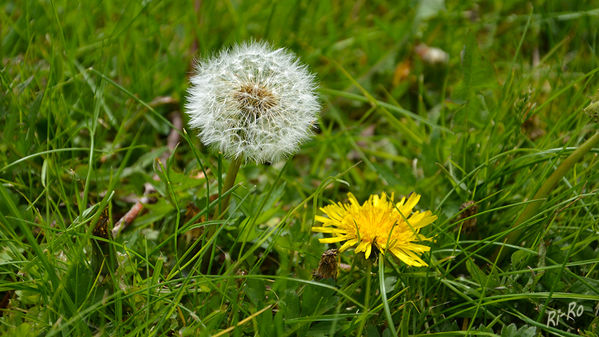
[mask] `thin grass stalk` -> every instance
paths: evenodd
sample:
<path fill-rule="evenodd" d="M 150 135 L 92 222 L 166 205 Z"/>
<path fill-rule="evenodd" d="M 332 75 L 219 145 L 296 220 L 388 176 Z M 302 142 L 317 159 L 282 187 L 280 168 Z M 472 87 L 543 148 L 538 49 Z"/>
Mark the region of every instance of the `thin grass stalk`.
<path fill-rule="evenodd" d="M 226 194 L 233 186 L 235 182 L 240 167 L 243 160 L 240 158 L 235 158 L 228 167 L 221 195 Z M 220 204 L 216 209 L 213 216 L 213 219 L 219 219 L 224 213 L 228 207 L 230 200 L 230 193 L 224 197 L 224 198 Z M 205 239 L 208 240 L 216 233 L 217 225 L 212 225 L 207 228 Z"/>
<path fill-rule="evenodd" d="M 362 332 L 368 319 L 370 308 L 370 292 L 372 275 L 372 268 L 373 264 L 371 260 L 366 259 L 366 268 L 365 266 L 366 274 L 366 279 L 364 305 L 364 311 L 362 315 L 362 320 L 360 323 L 356 336 L 362 336 Z"/>
<path fill-rule="evenodd" d="M 512 226 L 512 228 L 516 228 L 534 216 L 537 212 L 539 208 L 547 198 L 550 192 L 554 189 L 557 184 L 572 168 L 578 161 L 596 145 L 599 143 L 599 132 L 596 132 L 593 136 L 584 143 L 564 160 L 559 166 L 543 184 L 535 194 L 532 202 L 528 203 L 525 209 L 516 220 Z M 520 237 L 523 229 L 515 229 L 509 233 L 504 242 L 507 244 L 514 244 Z M 501 260 L 507 248 L 500 248 L 494 253 Z"/>
<path fill-rule="evenodd" d="M 387 300 L 385 283 L 384 264 L 386 259 L 382 255 L 378 262 L 379 263 L 378 268 L 379 287 L 380 289 L 381 297 L 385 314 L 389 328 L 391 331 L 393 336 L 398 336 L 398 333 L 396 329 L 393 321 L 389 304 Z"/>

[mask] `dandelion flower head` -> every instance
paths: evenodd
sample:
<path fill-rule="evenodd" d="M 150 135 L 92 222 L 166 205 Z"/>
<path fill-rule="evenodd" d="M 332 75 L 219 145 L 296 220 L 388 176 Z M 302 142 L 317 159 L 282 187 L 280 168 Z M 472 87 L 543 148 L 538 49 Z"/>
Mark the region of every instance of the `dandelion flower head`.
<path fill-rule="evenodd" d="M 191 78 L 191 86 L 188 90 L 188 100 L 186 106 L 186 111 L 190 118 L 189 125 L 200 130 L 199 136 L 203 143 L 223 153 L 226 157 L 237 158 L 258 163 L 275 162 L 296 152 L 300 144 L 311 136 L 320 106 L 315 92 L 316 88 L 315 78 L 299 61 L 295 55 L 284 49 L 274 49 L 265 43 L 252 42 L 235 46 L 231 49 L 222 51 L 216 57 L 198 62 L 195 73 Z"/>
<path fill-rule="evenodd" d="M 339 248 L 341 252 L 356 245 L 355 253 L 363 252 L 368 259 L 373 250 L 373 246 L 381 252 L 389 251 L 406 264 L 412 266 L 428 266 L 418 255 L 429 250 L 431 248 L 414 242 L 430 240 L 431 239 L 419 234 L 420 229 L 438 218 L 429 211 L 412 211 L 420 199 L 420 195 L 413 193 L 407 198 L 403 197 L 399 202 L 395 203 L 393 193 L 389 198 L 384 192 L 381 196 L 371 195 L 368 200 L 361 205 L 352 193 L 348 193 L 349 203 L 337 203 L 326 206 L 320 209 L 328 216 L 316 216 L 315 220 L 323 224 L 319 227 L 312 227 L 313 232 L 331 233 L 333 237 L 320 239 L 320 243 L 329 243 L 346 242 Z"/>

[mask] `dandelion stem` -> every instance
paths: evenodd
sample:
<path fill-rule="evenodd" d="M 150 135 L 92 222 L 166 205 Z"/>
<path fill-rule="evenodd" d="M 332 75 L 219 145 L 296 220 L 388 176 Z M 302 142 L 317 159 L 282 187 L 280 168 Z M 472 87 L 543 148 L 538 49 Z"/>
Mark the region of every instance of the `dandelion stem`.
<path fill-rule="evenodd" d="M 531 218 L 536 213 L 547 197 L 557 184 L 578 161 L 597 144 L 599 143 L 599 132 L 597 132 L 564 160 L 559 166 L 543 184 L 536 193 L 533 198 L 534 201 L 530 202 L 511 227 L 516 228 Z M 520 236 L 522 229 L 514 229 L 506 238 L 505 243 L 509 244 L 513 244 Z M 505 248 L 496 252 L 496 257 L 498 254 L 501 260 L 501 252 L 505 252 Z"/>
<path fill-rule="evenodd" d="M 243 160 L 240 157 L 233 159 L 227 170 L 227 171 L 221 194 L 221 196 L 227 193 L 231 189 L 234 184 L 240 167 Z M 220 204 L 216 209 L 213 216 L 213 219 L 219 219 L 224 213 L 228 207 L 230 199 L 230 193 L 224 197 L 224 198 Z M 207 228 L 205 239 L 210 240 L 214 236 L 217 230 L 217 225 L 212 225 Z M 210 263 L 209 270 L 211 269 L 211 261 Z"/>
<path fill-rule="evenodd" d="M 225 194 L 232 188 L 234 184 L 240 167 L 243 160 L 239 157 L 236 157 L 231 163 L 228 168 L 225 179 L 223 187 L 222 193 Z M 231 194 L 229 194 L 224 197 L 220 208 L 215 216 L 215 219 L 219 215 L 225 212 L 229 204 Z"/>

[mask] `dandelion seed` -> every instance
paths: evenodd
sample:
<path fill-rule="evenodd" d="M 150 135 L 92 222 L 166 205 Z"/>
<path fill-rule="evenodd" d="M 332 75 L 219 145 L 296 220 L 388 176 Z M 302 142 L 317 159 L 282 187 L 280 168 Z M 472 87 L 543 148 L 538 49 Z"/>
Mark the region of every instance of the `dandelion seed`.
<path fill-rule="evenodd" d="M 311 136 L 320 106 L 315 92 L 316 86 L 314 76 L 298 60 L 293 54 L 283 49 L 274 49 L 265 43 L 246 43 L 234 47 L 230 50 L 223 51 L 216 57 L 199 62 L 196 67 L 196 73 L 191 79 L 192 85 L 189 89 L 186 111 L 190 118 L 190 126 L 200 130 L 199 135 L 203 143 L 223 153 L 226 157 L 259 163 L 275 162 L 296 152 L 300 144 Z"/>
<path fill-rule="evenodd" d="M 329 243 L 346 242 L 339 248 L 340 252 L 356 245 L 355 253 L 364 252 L 367 259 L 375 248 L 384 253 L 388 251 L 405 263 L 412 266 L 428 266 L 418 255 L 431 249 L 428 247 L 414 242 L 430 240 L 431 239 L 419 234 L 421 228 L 428 225 L 438 218 L 429 211 L 412 211 L 420 199 L 420 195 L 413 193 L 407 199 L 403 197 L 398 203 L 393 204 L 394 194 L 389 199 L 384 192 L 381 196 L 373 195 L 361 206 L 353 194 L 348 193 L 349 203 L 337 203 L 326 206 L 320 209 L 328 216 L 316 216 L 315 220 L 323 223 L 321 227 L 312 227 L 313 232 L 330 233 L 333 237 L 320 239 L 320 243 Z"/>

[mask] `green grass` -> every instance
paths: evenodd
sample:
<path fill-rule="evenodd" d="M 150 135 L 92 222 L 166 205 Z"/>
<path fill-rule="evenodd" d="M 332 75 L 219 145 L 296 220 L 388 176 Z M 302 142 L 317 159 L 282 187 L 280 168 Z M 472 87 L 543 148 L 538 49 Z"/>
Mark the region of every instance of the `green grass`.
<path fill-rule="evenodd" d="M 567 171 L 537 210 L 515 229 L 519 234 L 512 244 L 503 245 L 516 220 L 560 163 L 599 130 L 584 110 L 598 89 L 599 3 L 591 1 L 355 1 L 7 1 L 0 3 L 0 90 L 0 334 L 8 336 L 209 336 L 222 332 L 232 336 L 351 336 L 425 336 L 597 336 L 599 332 L 599 159 L 596 145 Z M 223 217 L 212 218 L 221 200 L 222 176 L 230 162 L 204 148 L 192 129 L 182 133 L 178 146 L 162 165 L 156 159 L 165 153 L 173 115 L 182 114 L 192 61 L 251 38 L 293 50 L 319 78 L 322 108 L 317 135 L 286 163 L 242 166 L 232 194 L 231 207 Z M 349 191 L 362 201 L 373 193 L 422 194 L 419 209 L 430 209 L 440 218 L 422 232 L 435 237 L 426 268 L 411 268 L 388 256 L 372 266 L 348 250 L 340 258 L 353 269 L 340 271 L 337 281 L 311 278 L 325 246 L 310 230 L 321 206 L 344 199 Z M 133 205 L 148 183 L 155 188 L 141 214 L 115 238 L 105 234 Z M 442 49 L 450 55 L 448 64 L 428 65 L 414 51 L 419 42 Z M 566 311 L 571 301 L 583 306 L 581 317 L 547 325 L 552 310 Z M 479 208 L 469 219 L 461 215 L 460 206 L 471 199 Z M 505 253 L 492 259 L 501 246 Z M 411 71 L 400 77 L 402 67 Z"/>

